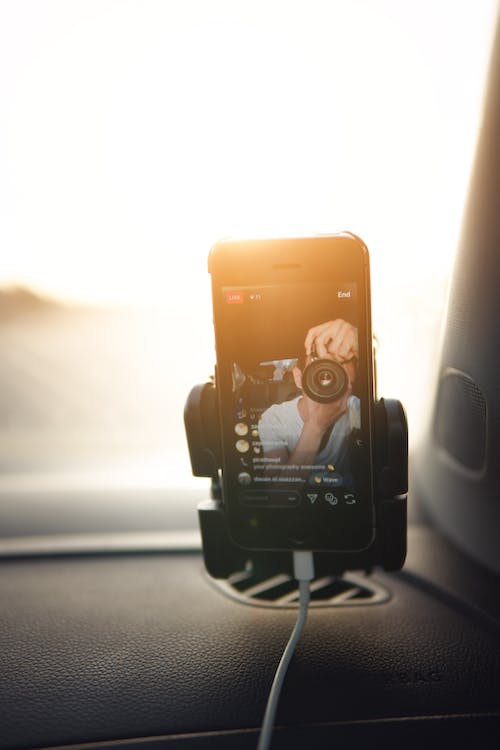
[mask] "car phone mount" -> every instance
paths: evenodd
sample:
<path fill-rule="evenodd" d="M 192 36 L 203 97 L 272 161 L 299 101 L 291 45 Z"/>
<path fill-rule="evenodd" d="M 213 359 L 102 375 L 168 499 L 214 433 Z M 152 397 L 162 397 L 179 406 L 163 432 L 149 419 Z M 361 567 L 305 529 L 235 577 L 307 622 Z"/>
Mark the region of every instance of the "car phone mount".
<path fill-rule="evenodd" d="M 388 571 L 398 570 L 403 566 L 406 555 L 406 529 L 407 525 L 406 498 L 408 479 L 408 436 L 405 412 L 399 400 L 381 399 L 374 404 L 374 477 L 376 534 L 373 543 L 364 550 L 350 552 L 323 550 L 313 552 L 316 575 L 339 575 L 348 570 L 362 570 L 369 572 L 377 565 Z M 229 534 L 222 496 L 220 476 L 222 457 L 216 390 L 213 381 L 192 388 L 183 411 L 192 469 L 194 476 L 211 478 L 211 497 L 197 505 L 205 565 L 208 572 L 214 578 L 227 578 L 235 572 L 244 568 L 250 560 L 254 570 L 292 572 L 292 556 L 289 551 L 252 551 L 241 548 L 234 543 Z"/>

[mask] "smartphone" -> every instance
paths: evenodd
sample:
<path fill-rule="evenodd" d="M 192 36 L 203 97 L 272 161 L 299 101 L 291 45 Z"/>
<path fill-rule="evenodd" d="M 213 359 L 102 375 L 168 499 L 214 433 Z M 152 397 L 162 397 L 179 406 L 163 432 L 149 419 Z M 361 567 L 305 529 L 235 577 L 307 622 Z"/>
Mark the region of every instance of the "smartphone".
<path fill-rule="evenodd" d="M 346 233 L 338 235 L 252 241 L 221 241 L 213 247 L 208 258 L 211 273 L 217 365 L 215 374 L 222 445 L 222 494 L 230 536 L 236 545 L 253 550 L 291 550 L 298 549 L 352 551 L 366 549 L 375 538 L 372 444 L 374 399 L 369 260 L 367 248 L 357 236 Z"/>

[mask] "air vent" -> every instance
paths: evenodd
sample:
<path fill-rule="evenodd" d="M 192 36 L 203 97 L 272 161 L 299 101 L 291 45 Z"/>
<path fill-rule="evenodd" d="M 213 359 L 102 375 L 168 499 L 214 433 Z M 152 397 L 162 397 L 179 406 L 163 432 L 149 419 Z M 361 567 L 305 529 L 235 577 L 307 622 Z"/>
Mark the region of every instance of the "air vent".
<path fill-rule="evenodd" d="M 211 583 L 220 591 L 232 599 L 248 605 L 271 608 L 297 608 L 299 595 L 297 583 L 294 578 L 286 574 L 278 574 L 270 576 L 257 575 L 249 569 L 234 574 L 227 580 L 217 580 L 210 578 Z M 310 606 L 314 608 L 327 607 L 371 605 L 386 602 L 390 597 L 389 592 L 372 578 L 367 576 L 350 573 L 340 577 L 328 576 L 315 579 L 311 583 L 311 601 Z"/>

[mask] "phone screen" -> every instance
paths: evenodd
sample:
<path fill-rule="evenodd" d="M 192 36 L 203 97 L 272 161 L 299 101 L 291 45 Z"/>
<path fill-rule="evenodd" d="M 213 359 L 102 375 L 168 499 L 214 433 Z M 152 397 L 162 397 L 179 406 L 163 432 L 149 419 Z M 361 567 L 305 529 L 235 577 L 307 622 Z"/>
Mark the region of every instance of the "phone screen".
<path fill-rule="evenodd" d="M 224 491 L 229 500 L 230 525 L 238 541 L 244 546 L 273 549 L 299 547 L 349 549 L 365 547 L 371 540 L 373 521 L 370 460 L 369 400 L 372 396 L 369 384 L 365 297 L 359 279 L 344 279 L 341 273 L 337 279 L 286 283 L 246 285 L 221 285 L 217 291 L 223 355 L 219 368 L 223 390 Z"/>

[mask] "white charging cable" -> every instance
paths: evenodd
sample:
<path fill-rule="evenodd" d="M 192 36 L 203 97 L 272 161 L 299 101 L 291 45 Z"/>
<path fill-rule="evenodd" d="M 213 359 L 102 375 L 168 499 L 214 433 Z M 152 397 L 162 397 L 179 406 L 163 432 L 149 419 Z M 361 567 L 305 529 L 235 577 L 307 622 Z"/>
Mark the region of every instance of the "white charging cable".
<path fill-rule="evenodd" d="M 306 622 L 310 597 L 309 583 L 314 577 L 314 566 L 313 553 L 309 551 L 293 551 L 294 575 L 299 584 L 299 612 L 297 621 L 282 656 L 276 671 L 269 695 L 257 747 L 257 750 L 269 750 L 277 708 L 282 687 L 287 670 L 295 649 L 300 638 Z"/>

